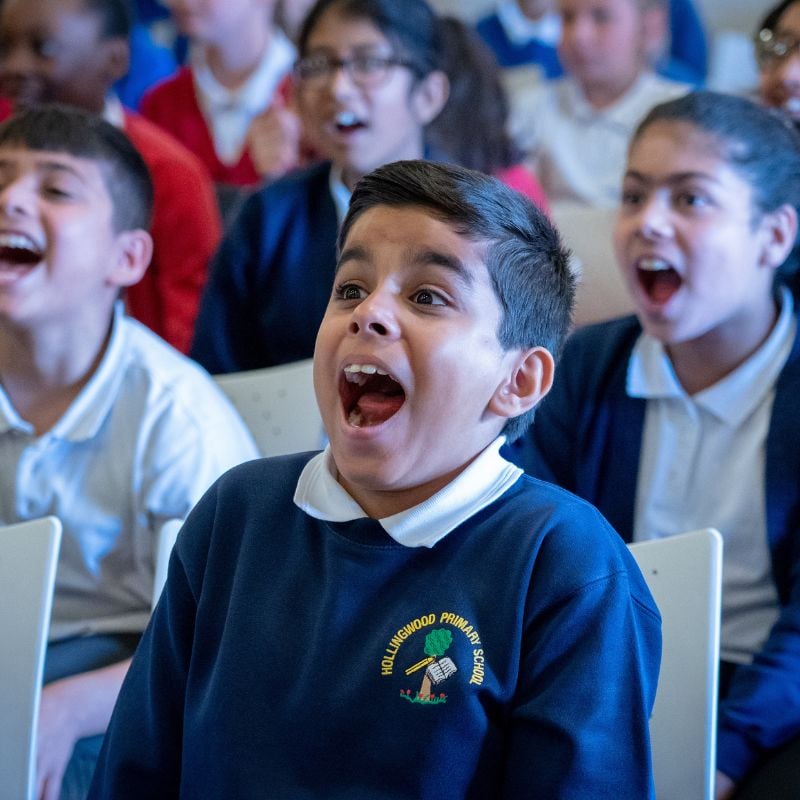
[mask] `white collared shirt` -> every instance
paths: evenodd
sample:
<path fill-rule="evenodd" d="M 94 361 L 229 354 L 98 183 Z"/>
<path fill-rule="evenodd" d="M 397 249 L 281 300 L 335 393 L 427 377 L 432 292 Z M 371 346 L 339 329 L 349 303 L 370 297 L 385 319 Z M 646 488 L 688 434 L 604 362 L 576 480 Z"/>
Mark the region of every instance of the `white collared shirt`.
<path fill-rule="evenodd" d="M 483 451 L 451 482 L 431 497 L 416 506 L 378 521 L 390 536 L 401 545 L 408 547 L 432 547 L 449 533 L 476 513 L 496 500 L 519 479 L 523 471 L 505 459 L 498 453 L 506 438 L 501 435 Z M 295 504 L 303 511 L 316 519 L 341 522 L 368 517 L 366 513 L 338 482 L 336 467 L 329 447 L 310 460 L 300 475 L 294 497 Z"/>
<path fill-rule="evenodd" d="M 647 400 L 634 515 L 634 541 L 657 538 L 708 526 L 719 529 L 724 539 L 723 562 L 722 658 L 737 663 L 749 663 L 754 653 L 760 650 L 779 612 L 767 536 L 765 486 L 766 444 L 777 379 L 790 353 L 797 332 L 791 295 L 785 288 L 781 295 L 781 311 L 771 333 L 758 350 L 730 374 L 708 388 L 690 397 L 679 383 L 662 342 L 642 333 L 630 357 L 627 378 L 627 394 Z"/>
<path fill-rule="evenodd" d="M 554 13 L 547 13 L 537 20 L 531 19 L 524 14 L 515 0 L 505 0 L 497 5 L 497 15 L 498 20 L 509 40 L 516 45 L 523 46 L 531 41 L 538 41 L 548 45 L 556 46 L 560 42 L 562 27 L 560 14 Z"/>
<path fill-rule="evenodd" d="M 191 47 L 190 61 L 195 89 L 199 105 L 210 131 L 216 153 L 223 164 L 230 165 L 237 163 L 244 148 L 248 130 L 254 118 L 263 112 L 270 106 L 277 87 L 292 67 L 296 56 L 295 48 L 281 30 L 276 28 L 260 62 L 242 85 L 234 90 L 224 87 L 216 80 L 207 64 L 205 49 L 201 46 Z"/>
<path fill-rule="evenodd" d="M 348 210 L 352 191 L 343 183 L 342 173 L 341 169 L 332 165 L 329 174 L 329 190 L 335 206 L 339 228 L 340 229 Z"/>
<path fill-rule="evenodd" d="M 118 302 L 109 343 L 95 372 L 53 428 L 41 436 L 19 415 L 0 386 L 0 525 L 51 515 L 59 516 L 63 526 L 49 639 L 88 634 L 143 631 L 150 615 L 157 530 L 168 519 L 183 519 L 213 481 L 228 468 L 259 455 L 243 423 L 207 373 L 134 320 L 125 316 Z"/>
<path fill-rule="evenodd" d="M 601 207 L 614 207 L 618 204 L 629 140 L 637 124 L 653 105 L 684 95 L 691 87 L 658 76 L 651 72 L 642 72 L 628 91 L 613 104 L 603 109 L 596 109 L 588 102 L 576 81 L 569 77 L 519 87 L 511 97 L 510 133 L 521 150 L 528 155 L 546 193 L 551 202 L 570 202 Z"/>

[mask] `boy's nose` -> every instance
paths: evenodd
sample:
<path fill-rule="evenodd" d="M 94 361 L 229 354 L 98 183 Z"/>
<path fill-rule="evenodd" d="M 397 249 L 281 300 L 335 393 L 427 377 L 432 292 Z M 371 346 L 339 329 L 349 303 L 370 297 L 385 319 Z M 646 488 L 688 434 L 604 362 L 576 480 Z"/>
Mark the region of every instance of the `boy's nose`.
<path fill-rule="evenodd" d="M 22 75 L 26 75 L 32 71 L 33 67 L 33 55 L 30 48 L 18 43 L 11 43 L 3 46 L 0 50 L 0 79 L 12 76 Z"/>
<path fill-rule="evenodd" d="M 376 292 L 367 297 L 353 310 L 349 327 L 349 332 L 354 335 L 373 336 L 388 339 L 399 337 L 399 327 L 391 301 Z"/>
<path fill-rule="evenodd" d="M 31 195 L 22 182 L 18 180 L 10 181 L 10 182 L 0 189 L 0 208 L 6 214 L 25 214 L 29 212 Z"/>
<path fill-rule="evenodd" d="M 331 73 L 328 77 L 326 83 L 327 90 L 332 97 L 340 98 L 349 96 L 356 92 L 358 88 L 355 83 L 347 66 L 340 63 Z"/>
<path fill-rule="evenodd" d="M 786 87 L 795 89 L 800 88 L 800 54 L 796 49 L 776 67 L 775 74 L 776 78 Z"/>
<path fill-rule="evenodd" d="M 662 238 L 668 235 L 671 229 L 671 220 L 669 207 L 663 200 L 654 198 L 649 200 L 642 205 L 637 217 L 638 229 L 641 234 L 648 238 Z"/>

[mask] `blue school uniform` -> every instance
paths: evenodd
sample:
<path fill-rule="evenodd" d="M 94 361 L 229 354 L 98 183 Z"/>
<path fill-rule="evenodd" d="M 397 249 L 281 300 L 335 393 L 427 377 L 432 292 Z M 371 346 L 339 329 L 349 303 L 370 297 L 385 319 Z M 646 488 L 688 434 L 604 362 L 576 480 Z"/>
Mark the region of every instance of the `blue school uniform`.
<path fill-rule="evenodd" d="M 506 456 L 533 475 L 552 481 L 596 505 L 625 540 L 631 542 L 646 400 L 627 395 L 626 381 L 629 359 L 642 328 L 633 316 L 580 329 L 568 339 L 553 389 L 538 411 L 536 423 L 527 435 L 506 449 Z M 800 477 L 800 424 L 797 413 L 797 399 L 800 395 L 800 341 L 798 337 L 776 384 L 769 431 L 766 443 L 766 521 L 773 575 L 781 608 L 779 618 L 765 645 L 751 665 L 737 667 L 728 693 L 721 705 L 717 748 L 719 769 L 737 781 L 767 753 L 800 734 L 800 693 L 797 689 L 800 666 Z"/>
<path fill-rule="evenodd" d="M 645 583 L 623 543 L 592 506 L 557 488 L 522 475 L 500 496 L 429 547 L 402 546 L 369 517 L 334 523 L 313 517 L 293 503 L 293 491 L 309 455 L 257 461 L 224 476 L 193 511 L 176 545 L 166 588 L 127 677 L 107 735 L 90 797 L 120 800 L 150 796 L 188 797 L 395 798 L 652 798 L 648 729 L 660 658 L 660 620 Z"/>

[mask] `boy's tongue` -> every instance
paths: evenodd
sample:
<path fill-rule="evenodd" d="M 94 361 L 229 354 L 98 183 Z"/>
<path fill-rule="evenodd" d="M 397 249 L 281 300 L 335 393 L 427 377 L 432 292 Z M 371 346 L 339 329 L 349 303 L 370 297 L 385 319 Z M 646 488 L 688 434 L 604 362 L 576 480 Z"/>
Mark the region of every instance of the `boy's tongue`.
<path fill-rule="evenodd" d="M 641 277 L 642 283 L 651 301 L 657 304 L 665 304 L 677 291 L 681 284 L 682 280 L 679 274 L 673 269 L 667 269 L 656 271 L 641 271 Z"/>
<path fill-rule="evenodd" d="M 362 427 L 378 425 L 386 421 L 398 411 L 405 399 L 402 394 L 388 394 L 373 391 L 364 393 L 359 399 L 350 416 L 352 423 Z"/>

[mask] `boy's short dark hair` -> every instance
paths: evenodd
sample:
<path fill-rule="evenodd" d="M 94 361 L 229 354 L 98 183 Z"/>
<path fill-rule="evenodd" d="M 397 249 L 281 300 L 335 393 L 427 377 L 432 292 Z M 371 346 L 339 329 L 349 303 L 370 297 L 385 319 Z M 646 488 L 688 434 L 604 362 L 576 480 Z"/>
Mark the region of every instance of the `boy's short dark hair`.
<path fill-rule="evenodd" d="M 486 266 L 502 311 L 498 340 L 505 349 L 544 346 L 556 357 L 570 326 L 575 290 L 575 279 L 569 265 L 569 253 L 563 246 L 558 233 L 545 214 L 526 198 L 490 176 L 454 165 L 423 161 L 400 161 L 380 167 L 361 179 L 353 192 L 348 213 L 340 231 L 338 244 L 340 252 L 353 223 L 366 211 L 377 206 L 420 207 L 452 227 L 461 236 L 487 243 Z M 510 442 L 524 433 L 533 418 L 533 410 L 508 421 L 503 431 Z"/>
<path fill-rule="evenodd" d="M 150 173 L 140 154 L 123 132 L 97 115 L 74 108 L 55 104 L 29 107 L 0 124 L 0 146 L 21 146 L 32 151 L 52 151 L 99 162 L 113 205 L 113 222 L 116 232 L 137 229 L 148 229 L 152 213 L 153 189 Z"/>
<path fill-rule="evenodd" d="M 133 23 L 133 14 L 130 4 L 127 0 L 82 0 L 84 8 L 90 13 L 98 16 L 101 20 L 101 37 L 106 38 L 120 38 L 129 39 Z"/>

